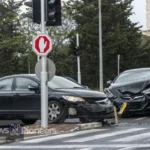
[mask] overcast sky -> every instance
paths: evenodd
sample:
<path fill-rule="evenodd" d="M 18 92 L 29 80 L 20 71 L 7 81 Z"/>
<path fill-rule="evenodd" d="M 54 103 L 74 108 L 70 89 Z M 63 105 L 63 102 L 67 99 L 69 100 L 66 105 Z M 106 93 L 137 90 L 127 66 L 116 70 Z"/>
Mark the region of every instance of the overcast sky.
<path fill-rule="evenodd" d="M 133 11 L 135 13 L 131 18 L 132 21 L 135 22 L 139 22 L 139 24 L 143 26 L 142 30 L 146 30 L 146 0 L 134 0 L 133 4 L 132 4 L 134 8 Z"/>

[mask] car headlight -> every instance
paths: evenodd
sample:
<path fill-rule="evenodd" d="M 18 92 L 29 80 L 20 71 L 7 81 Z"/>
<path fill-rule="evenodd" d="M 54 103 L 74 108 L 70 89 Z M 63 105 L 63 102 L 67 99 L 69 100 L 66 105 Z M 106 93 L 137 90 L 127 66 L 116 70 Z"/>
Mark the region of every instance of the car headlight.
<path fill-rule="evenodd" d="M 141 92 L 144 94 L 150 94 L 150 88 L 147 89 Z"/>
<path fill-rule="evenodd" d="M 85 102 L 85 100 L 84 99 L 80 97 L 70 96 L 62 96 L 64 99 L 72 102 Z"/>

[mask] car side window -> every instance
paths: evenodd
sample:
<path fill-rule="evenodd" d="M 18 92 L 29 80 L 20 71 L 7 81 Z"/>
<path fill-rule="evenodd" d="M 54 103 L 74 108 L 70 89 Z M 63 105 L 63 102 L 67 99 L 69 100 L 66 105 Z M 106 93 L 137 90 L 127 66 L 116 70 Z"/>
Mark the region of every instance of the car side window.
<path fill-rule="evenodd" d="M 5 79 L 0 81 L 0 91 L 7 91 L 12 90 L 12 88 L 13 78 L 8 78 L 10 79 Z"/>
<path fill-rule="evenodd" d="M 38 85 L 38 83 L 28 78 L 16 78 L 16 90 L 28 90 L 29 85 L 30 86 L 34 86 L 37 87 Z"/>

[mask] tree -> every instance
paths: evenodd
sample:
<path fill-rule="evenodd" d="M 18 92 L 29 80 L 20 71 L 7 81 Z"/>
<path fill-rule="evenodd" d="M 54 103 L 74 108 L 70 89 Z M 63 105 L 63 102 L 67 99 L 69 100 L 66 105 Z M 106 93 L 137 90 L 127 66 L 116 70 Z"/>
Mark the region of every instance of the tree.
<path fill-rule="evenodd" d="M 0 71 L 0 76 L 9 75 L 9 74 L 18 73 L 21 71 L 22 71 L 20 64 L 19 65 L 20 54 L 24 53 L 25 49 L 24 45 L 26 37 L 25 36 L 24 32 L 21 28 L 20 19 L 18 16 L 19 12 L 19 9 L 23 2 L 23 0 L 18 2 L 16 2 L 13 0 L 7 0 L 5 1 L 1 1 L 0 4 Z"/>
<path fill-rule="evenodd" d="M 132 14 L 132 6 L 131 4 L 133 0 L 102 0 L 102 23 L 103 41 L 103 45 L 104 77 L 104 83 L 106 80 L 115 78 L 117 74 L 117 55 L 120 54 L 121 56 L 121 71 L 128 69 L 135 68 L 140 66 L 139 57 L 140 51 L 142 50 L 141 43 L 141 38 L 142 34 L 140 29 L 141 27 L 136 23 L 132 23 L 129 18 Z M 82 76 L 87 76 L 82 79 L 84 85 L 85 84 L 88 83 L 89 87 L 98 87 L 99 83 L 98 79 L 99 73 L 99 38 L 98 5 L 98 0 L 83 0 L 79 1 L 75 0 L 71 0 L 66 3 L 67 11 L 70 16 L 75 20 L 77 26 L 76 30 L 80 35 L 80 46 L 81 62 L 81 66 Z M 75 47 L 74 32 L 70 32 L 70 39 L 71 47 Z"/>

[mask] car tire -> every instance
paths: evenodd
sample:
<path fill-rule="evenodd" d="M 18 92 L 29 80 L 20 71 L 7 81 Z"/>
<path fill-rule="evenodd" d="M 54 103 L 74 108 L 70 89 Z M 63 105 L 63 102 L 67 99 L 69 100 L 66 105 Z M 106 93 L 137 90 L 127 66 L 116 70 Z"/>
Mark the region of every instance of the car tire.
<path fill-rule="evenodd" d="M 21 121 L 25 124 L 30 125 L 28 124 L 33 124 L 38 120 L 32 119 L 24 119 Z"/>
<path fill-rule="evenodd" d="M 67 112 L 64 106 L 59 102 L 52 100 L 54 101 L 49 101 L 48 108 L 48 122 L 52 124 L 53 123 L 63 123 L 65 121 L 67 114 Z"/>

